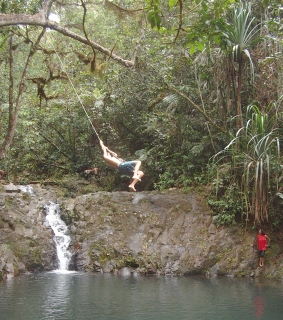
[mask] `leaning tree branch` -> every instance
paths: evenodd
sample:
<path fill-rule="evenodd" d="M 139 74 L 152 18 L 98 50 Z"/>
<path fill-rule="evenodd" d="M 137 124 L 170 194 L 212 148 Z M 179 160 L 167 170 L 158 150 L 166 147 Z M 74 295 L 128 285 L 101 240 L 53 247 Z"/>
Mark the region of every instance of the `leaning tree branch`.
<path fill-rule="evenodd" d="M 51 6 L 54 0 L 46 0 L 43 4 L 42 10 L 38 13 L 34 15 L 24 14 L 0 14 L 0 28 L 5 26 L 20 25 L 26 25 L 39 26 L 44 28 L 48 28 L 56 31 L 64 35 L 91 47 L 110 57 L 122 65 L 126 67 L 130 67 L 134 66 L 136 58 L 137 49 L 139 45 L 140 38 L 136 43 L 131 60 L 125 59 L 113 53 L 113 50 L 108 49 L 93 41 L 88 40 L 87 38 L 80 35 L 72 31 L 65 27 L 63 27 L 57 23 L 50 20 L 48 18 L 51 8 Z M 143 35 L 143 31 L 139 37 L 141 38 Z"/>
<path fill-rule="evenodd" d="M 210 124 L 221 132 L 225 134 L 226 134 L 225 130 L 224 130 L 213 121 L 206 113 L 202 108 L 193 101 L 185 94 L 180 91 L 171 85 L 169 84 L 167 84 L 169 89 L 171 90 L 182 97 L 190 103 L 193 107 L 199 111 Z"/>
<path fill-rule="evenodd" d="M 183 22 L 182 16 L 183 14 L 183 0 L 180 0 L 178 1 L 179 5 L 179 24 L 176 36 L 175 35 L 174 43 L 176 42 L 182 28 Z"/>

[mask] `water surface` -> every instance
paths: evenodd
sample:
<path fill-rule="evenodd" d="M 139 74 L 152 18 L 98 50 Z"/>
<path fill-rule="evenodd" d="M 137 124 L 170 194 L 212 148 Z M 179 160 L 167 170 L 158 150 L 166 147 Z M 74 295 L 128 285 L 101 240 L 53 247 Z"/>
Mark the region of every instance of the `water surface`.
<path fill-rule="evenodd" d="M 135 320 L 180 319 L 203 320 L 222 320 L 255 319 L 278 320 L 283 319 L 283 284 L 279 282 L 256 281 L 251 279 L 216 278 L 210 279 L 203 277 L 151 277 L 133 276 L 125 277 L 108 274 L 98 274 L 71 272 L 48 272 L 21 276 L 7 281 L 0 284 L 0 320 L 38 320 L 42 319 L 71 320 L 87 320 L 91 319 L 108 320 Z"/>

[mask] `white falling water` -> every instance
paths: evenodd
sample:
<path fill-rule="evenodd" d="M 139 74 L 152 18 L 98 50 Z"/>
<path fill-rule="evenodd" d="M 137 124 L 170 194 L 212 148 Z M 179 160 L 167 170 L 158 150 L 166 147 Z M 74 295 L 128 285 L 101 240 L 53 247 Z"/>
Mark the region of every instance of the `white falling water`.
<path fill-rule="evenodd" d="M 59 264 L 59 270 L 68 270 L 68 269 L 72 254 L 68 249 L 71 241 L 70 235 L 69 237 L 68 232 L 68 228 L 64 221 L 60 217 L 60 205 L 51 202 L 47 205 L 45 205 L 46 219 L 48 222 L 54 233 L 54 240 L 56 247 Z"/>
<path fill-rule="evenodd" d="M 20 185 L 18 186 L 21 191 L 24 192 L 31 194 L 29 195 L 34 195 L 34 191 L 32 187 L 33 186 L 27 185 Z"/>

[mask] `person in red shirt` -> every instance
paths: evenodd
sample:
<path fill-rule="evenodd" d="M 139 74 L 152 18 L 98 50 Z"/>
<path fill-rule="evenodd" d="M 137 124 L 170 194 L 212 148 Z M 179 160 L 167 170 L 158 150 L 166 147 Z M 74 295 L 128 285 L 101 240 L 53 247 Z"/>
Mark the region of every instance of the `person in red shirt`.
<path fill-rule="evenodd" d="M 265 233 L 261 228 L 258 233 L 257 237 L 253 243 L 250 245 L 253 246 L 257 243 L 257 245 L 259 256 L 259 267 L 263 267 L 264 265 L 264 258 L 266 250 L 269 245 L 271 240 Z"/>

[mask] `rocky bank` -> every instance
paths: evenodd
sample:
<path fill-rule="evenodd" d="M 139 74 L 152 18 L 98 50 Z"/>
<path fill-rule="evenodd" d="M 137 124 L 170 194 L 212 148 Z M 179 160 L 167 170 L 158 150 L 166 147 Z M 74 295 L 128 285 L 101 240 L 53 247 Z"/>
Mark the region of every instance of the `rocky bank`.
<path fill-rule="evenodd" d="M 81 271 L 96 272 L 111 272 L 121 274 L 191 275 L 202 274 L 209 276 L 249 276 L 283 280 L 283 259 L 282 238 L 280 233 L 268 233 L 272 241 L 266 256 L 266 266 L 262 269 L 257 269 L 258 262 L 256 250 L 250 246 L 258 231 L 241 227 L 217 228 L 213 221 L 212 213 L 207 205 L 205 196 L 196 192 L 184 193 L 178 190 L 143 192 L 98 192 L 79 195 L 67 198 L 61 190 L 55 186 L 42 187 L 38 184 L 32 186 L 34 191 L 20 190 L 19 186 L 0 184 L 0 280 L 26 272 L 56 269 L 58 264 L 52 231 L 45 218 L 44 206 L 51 201 L 60 204 L 62 209 L 61 217 L 69 227 L 72 242 L 70 248 L 73 256 L 70 268 Z"/>

